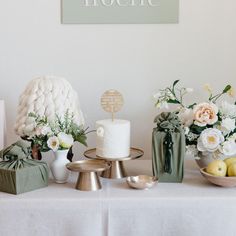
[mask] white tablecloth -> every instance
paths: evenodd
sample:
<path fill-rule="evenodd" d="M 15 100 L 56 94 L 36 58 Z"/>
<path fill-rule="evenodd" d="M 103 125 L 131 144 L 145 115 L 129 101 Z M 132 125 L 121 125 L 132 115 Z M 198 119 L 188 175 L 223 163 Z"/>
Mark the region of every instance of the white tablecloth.
<path fill-rule="evenodd" d="M 150 236 L 155 235 L 162 236 L 212 236 L 210 235 L 219 236 L 225 235 L 230 236 L 236 236 L 236 188 L 232 188 L 228 189 L 214 186 L 210 184 L 201 176 L 195 163 L 188 161 L 185 170 L 185 177 L 182 184 L 166 183 L 160 183 L 150 190 L 139 190 L 129 189 L 124 180 L 112 180 L 102 179 L 103 189 L 96 192 L 82 192 L 74 189 L 76 176 L 72 175 L 68 184 L 63 185 L 51 183 L 48 188 L 41 189 L 16 196 L 4 193 L 0 193 L 0 235 L 3 236 L 36 236 L 59 235 L 68 236 Z M 126 162 L 130 174 L 151 174 L 151 162 L 139 160 Z"/>

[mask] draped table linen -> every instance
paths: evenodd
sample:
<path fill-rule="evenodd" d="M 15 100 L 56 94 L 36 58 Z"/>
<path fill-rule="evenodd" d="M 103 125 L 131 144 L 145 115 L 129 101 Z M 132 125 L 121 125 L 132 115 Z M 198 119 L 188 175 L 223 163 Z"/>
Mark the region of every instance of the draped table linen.
<path fill-rule="evenodd" d="M 116 180 L 102 179 L 103 189 L 96 192 L 82 192 L 74 189 L 75 182 L 77 176 L 72 174 L 68 183 L 64 185 L 56 184 L 51 181 L 48 188 L 41 189 L 16 196 L 1 192 L 0 195 L 0 235 L 9 236 L 15 235 L 20 236 L 36 236 L 41 235 L 48 236 L 105 236 L 109 235 L 114 236 L 196 236 L 207 236 L 211 235 L 218 236 L 226 235 L 231 236 L 235 236 L 236 203 L 236 188 L 223 188 L 212 185 L 205 180 L 200 174 L 198 169 L 194 161 L 187 161 L 185 167 L 185 176 L 182 183 L 159 183 L 153 189 L 147 190 L 135 190 L 128 187 L 124 179 L 120 180 Z M 139 160 L 126 163 L 130 175 L 141 174 L 152 174 L 152 168 L 151 161 L 147 160 Z"/>

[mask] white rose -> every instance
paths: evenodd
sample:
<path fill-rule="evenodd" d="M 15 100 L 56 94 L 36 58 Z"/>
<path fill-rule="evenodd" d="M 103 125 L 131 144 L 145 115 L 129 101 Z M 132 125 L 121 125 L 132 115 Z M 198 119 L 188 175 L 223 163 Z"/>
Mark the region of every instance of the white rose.
<path fill-rule="evenodd" d="M 191 109 L 186 108 L 182 108 L 179 112 L 178 116 L 181 122 L 185 127 L 189 127 L 193 122 L 193 110 Z"/>
<path fill-rule="evenodd" d="M 52 132 L 51 128 L 48 126 L 43 126 L 41 130 L 41 134 L 44 135 L 51 134 Z"/>
<path fill-rule="evenodd" d="M 218 117 L 217 115 L 218 111 L 218 107 L 215 104 L 211 103 L 201 103 L 197 105 L 196 105 L 193 110 L 194 116 L 195 124 L 201 127 L 203 127 L 207 125 L 212 125 L 218 121 Z"/>
<path fill-rule="evenodd" d="M 59 140 L 60 146 L 65 149 L 69 149 L 73 144 L 74 140 L 71 134 L 67 134 L 63 132 L 60 132 L 57 136 Z"/>
<path fill-rule="evenodd" d="M 224 137 L 221 132 L 217 129 L 213 128 L 208 128 L 210 129 L 205 129 L 201 134 L 199 138 L 198 137 L 197 149 L 202 152 L 208 151 L 209 152 L 215 152 L 218 148 L 219 150 L 220 144 L 224 141 Z"/>
<path fill-rule="evenodd" d="M 223 143 L 220 151 L 226 156 L 231 156 L 236 154 L 236 145 L 235 141 L 227 140 L 229 141 L 226 141 Z"/>
<path fill-rule="evenodd" d="M 54 151 L 57 151 L 59 147 L 59 139 L 55 136 L 51 137 L 50 137 L 47 142 L 48 147 Z"/>
<path fill-rule="evenodd" d="M 221 103 L 220 110 L 221 114 L 225 117 L 234 118 L 236 117 L 236 105 L 228 103 L 229 102 L 224 101 Z"/>
<path fill-rule="evenodd" d="M 235 120 L 230 118 L 226 118 L 222 120 L 220 128 L 221 130 L 224 134 L 228 134 L 229 133 L 235 129 Z"/>

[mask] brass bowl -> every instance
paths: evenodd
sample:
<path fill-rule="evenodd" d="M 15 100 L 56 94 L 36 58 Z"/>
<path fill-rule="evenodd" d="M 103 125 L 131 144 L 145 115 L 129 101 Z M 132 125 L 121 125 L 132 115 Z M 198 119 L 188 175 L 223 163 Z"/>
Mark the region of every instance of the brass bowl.
<path fill-rule="evenodd" d="M 143 175 L 140 175 L 136 176 L 131 176 L 126 179 L 127 184 L 132 188 L 139 189 L 147 189 L 151 188 L 158 182 L 158 178 L 153 176 Z"/>
<path fill-rule="evenodd" d="M 216 176 L 210 174 L 206 172 L 206 166 L 205 168 L 201 168 L 200 171 L 203 177 L 207 179 L 210 182 L 218 186 L 225 187 L 235 187 L 236 185 L 236 177 L 226 177 L 228 176 L 224 177 Z"/>

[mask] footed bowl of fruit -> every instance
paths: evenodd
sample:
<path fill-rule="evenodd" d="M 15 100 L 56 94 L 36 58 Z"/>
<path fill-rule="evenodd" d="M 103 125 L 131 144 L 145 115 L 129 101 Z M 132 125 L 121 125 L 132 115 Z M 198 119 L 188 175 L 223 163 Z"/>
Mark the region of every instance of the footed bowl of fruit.
<path fill-rule="evenodd" d="M 200 171 L 203 177 L 204 177 L 210 182 L 216 185 L 224 187 L 235 187 L 236 185 L 236 157 L 231 157 L 233 158 L 228 158 L 224 160 L 215 160 L 208 164 L 208 166 L 204 168 L 201 168 Z"/>

